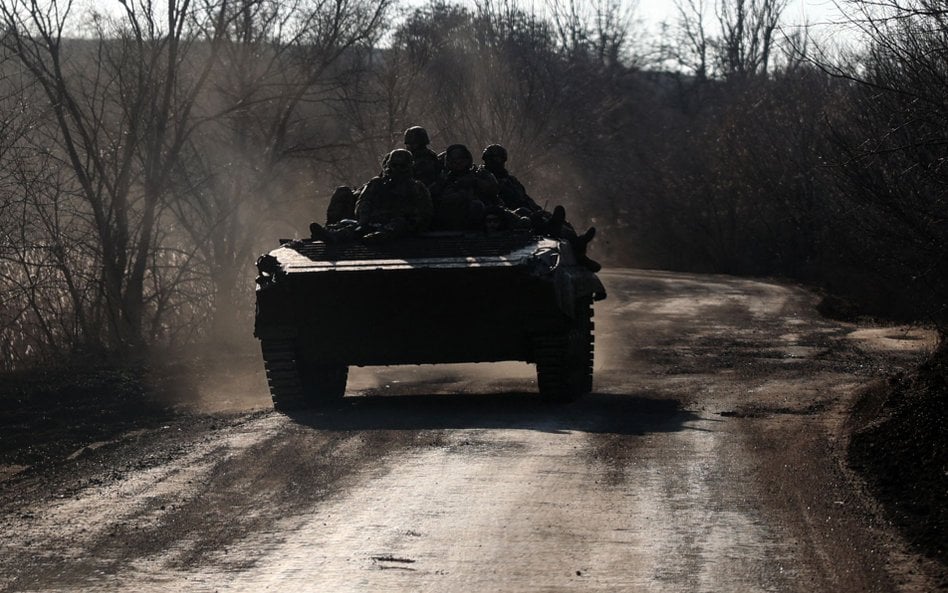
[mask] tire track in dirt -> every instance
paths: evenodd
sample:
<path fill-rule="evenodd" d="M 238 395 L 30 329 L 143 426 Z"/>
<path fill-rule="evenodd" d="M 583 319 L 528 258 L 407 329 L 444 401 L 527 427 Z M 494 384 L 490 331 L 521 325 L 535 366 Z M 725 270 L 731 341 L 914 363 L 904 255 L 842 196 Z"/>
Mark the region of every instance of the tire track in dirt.
<path fill-rule="evenodd" d="M 212 555 L 253 533 L 314 504 L 342 486 L 361 464 L 377 462 L 380 457 L 402 447 L 402 433 L 333 431 L 315 432 L 281 415 L 269 413 L 211 433 L 179 434 L 174 440 L 143 448 L 136 442 L 130 452 L 120 446 L 110 453 L 119 460 L 113 468 L 103 467 L 104 459 L 97 461 L 99 475 L 83 472 L 85 486 L 49 499 L 8 505 L 1 525 L 6 536 L 0 544 L 0 556 L 20 561 L 0 563 L 0 587 L 4 590 L 85 590 L 89 583 L 111 579 L 137 566 L 148 566 L 153 571 L 171 570 L 203 564 Z"/>
<path fill-rule="evenodd" d="M 8 591 L 413 591 L 681 591 L 880 592 L 917 590 L 924 579 L 900 580 L 894 567 L 901 549 L 888 530 L 872 522 L 871 510 L 840 463 L 839 425 L 859 387 L 897 366 L 914 364 L 924 350 L 924 334 L 873 331 L 816 317 L 813 296 L 796 287 L 723 277 L 636 272 L 603 275 L 612 298 L 597 311 L 597 391 L 574 405 L 550 406 L 536 400 L 533 378 L 462 369 L 389 369 L 358 375 L 350 397 L 332 408 L 290 419 L 271 413 L 247 416 L 217 430 L 181 422 L 181 435 L 149 432 L 144 437 L 90 451 L 77 460 L 82 486 L 63 489 L 64 500 L 42 491 L 62 482 L 19 479 L 4 492 L 2 528 L 12 536 L 0 544 L 0 583 Z"/>

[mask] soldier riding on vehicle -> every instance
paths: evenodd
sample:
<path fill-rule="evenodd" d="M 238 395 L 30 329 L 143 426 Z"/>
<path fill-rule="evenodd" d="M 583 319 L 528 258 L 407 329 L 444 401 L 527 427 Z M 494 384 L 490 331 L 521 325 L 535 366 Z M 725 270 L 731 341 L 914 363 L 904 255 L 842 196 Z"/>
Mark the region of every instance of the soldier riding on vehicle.
<path fill-rule="evenodd" d="M 557 205 L 552 213 L 546 212 L 528 195 L 522 183 L 505 168 L 509 152 L 500 144 L 491 144 L 485 148 L 482 154 L 483 165 L 479 169 L 492 174 L 499 184 L 499 195 L 507 208 L 516 214 L 530 219 L 533 229 L 537 233 L 567 240 L 571 245 L 580 263 L 595 273 L 601 269 L 601 265 L 586 255 L 587 246 L 595 236 L 596 231 L 593 226 L 581 235 L 577 234 L 572 225 L 565 220 L 565 208 Z"/>
<path fill-rule="evenodd" d="M 559 205 L 551 215 L 533 207 L 521 185 L 507 181 L 511 203 L 543 216 L 538 226 L 504 206 L 500 184 L 488 168 L 474 168 L 471 151 L 457 143 L 446 150 L 446 166 L 434 184 L 436 202 L 423 183 L 413 178 L 411 152 L 401 149 L 390 152 L 382 163 L 382 172 L 357 191 L 337 190 L 329 217 L 342 219 L 326 226 L 311 224 L 311 239 L 281 240 L 280 245 L 257 259 L 254 335 L 259 338 L 268 384 L 275 409 L 289 413 L 336 402 L 345 395 L 350 366 L 518 361 L 535 364 L 537 392 L 550 402 L 569 402 L 593 390 L 593 303 L 606 297 L 605 289 L 578 246 L 585 247 L 591 232 L 580 239 L 565 221 L 565 210 Z M 511 177 L 501 165 L 498 173 Z"/>
<path fill-rule="evenodd" d="M 439 230 L 462 230 L 483 229 L 485 216 L 489 208 L 503 207 L 503 203 L 498 196 L 499 186 L 496 179 L 489 172 L 480 170 L 473 165 L 473 157 L 465 145 L 455 144 L 445 150 L 445 168 L 440 177 L 431 188 L 434 211 L 433 227 Z"/>
<path fill-rule="evenodd" d="M 424 231 L 428 228 L 432 217 L 432 205 L 430 195 L 425 185 L 412 177 L 412 156 L 406 149 L 396 149 L 384 158 L 382 175 L 369 181 L 362 189 L 354 209 L 355 220 L 343 220 L 326 228 L 314 222 L 310 227 L 312 238 L 332 242 L 360 239 L 367 242 L 384 241 Z"/>
<path fill-rule="evenodd" d="M 414 126 L 407 129 L 404 134 L 404 143 L 407 150 L 411 153 L 414 160 L 414 177 L 430 188 L 440 177 L 442 170 L 442 164 L 435 152 L 428 147 L 430 140 L 425 128 L 418 126 Z"/>
<path fill-rule="evenodd" d="M 543 210 L 527 193 L 522 183 L 505 168 L 508 156 L 507 150 L 499 144 L 491 144 L 485 148 L 482 154 L 483 165 L 479 168 L 489 172 L 497 179 L 500 188 L 499 194 L 507 208 L 515 211 L 524 216 L 529 216 Z"/>

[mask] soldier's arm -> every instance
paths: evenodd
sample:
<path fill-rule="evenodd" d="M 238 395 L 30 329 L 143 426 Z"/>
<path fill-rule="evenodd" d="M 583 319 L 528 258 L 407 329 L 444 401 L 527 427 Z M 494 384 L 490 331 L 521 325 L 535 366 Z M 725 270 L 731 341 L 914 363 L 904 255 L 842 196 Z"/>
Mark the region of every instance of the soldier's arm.
<path fill-rule="evenodd" d="M 336 188 L 331 197 L 327 210 L 326 220 L 328 224 L 338 223 L 340 220 L 353 218 L 357 197 L 354 191 L 348 186 L 340 186 Z"/>
<path fill-rule="evenodd" d="M 355 207 L 355 212 L 356 218 L 360 224 L 364 225 L 369 223 L 376 207 L 375 201 L 377 200 L 378 193 L 378 186 L 377 177 L 367 183 L 362 189 Z"/>
<path fill-rule="evenodd" d="M 426 186 L 420 182 L 416 182 L 414 196 L 414 211 L 415 215 L 414 228 L 417 232 L 423 232 L 429 227 L 433 214 L 433 206 L 430 194 Z"/>
<path fill-rule="evenodd" d="M 538 212 L 542 211 L 542 207 L 537 204 L 527 193 L 523 184 L 513 175 L 509 175 L 508 178 L 513 185 L 524 202 L 524 206 L 533 212 Z"/>
<path fill-rule="evenodd" d="M 444 171 L 441 171 L 434 183 L 431 184 L 428 188 L 432 203 L 437 203 L 438 199 L 445 189 L 447 181 Z"/>
<path fill-rule="evenodd" d="M 478 170 L 475 175 L 477 180 L 477 190 L 480 195 L 488 205 L 502 205 L 502 200 L 499 196 L 500 186 L 494 175 L 488 171 L 484 170 Z"/>

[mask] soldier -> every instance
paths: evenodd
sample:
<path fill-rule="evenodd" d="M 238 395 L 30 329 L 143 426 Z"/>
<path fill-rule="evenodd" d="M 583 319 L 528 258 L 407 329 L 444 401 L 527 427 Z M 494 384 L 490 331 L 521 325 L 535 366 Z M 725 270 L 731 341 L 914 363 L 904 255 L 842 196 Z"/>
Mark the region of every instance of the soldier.
<path fill-rule="evenodd" d="M 499 186 L 496 179 L 487 171 L 474 167 L 472 154 L 464 145 L 456 144 L 447 148 L 445 152 L 445 168 L 440 177 L 431 188 L 434 205 L 434 226 L 441 230 L 466 230 L 483 228 L 485 215 L 489 208 L 503 207 L 503 203 L 498 196 Z"/>
<path fill-rule="evenodd" d="M 383 176 L 374 178 L 365 186 L 356 205 L 356 215 L 360 226 L 376 227 L 391 238 L 424 231 L 428 228 L 432 217 L 432 204 L 429 192 L 423 183 L 413 178 L 412 172 L 413 160 L 411 153 L 403 149 L 396 149 L 389 154 L 384 165 Z"/>
<path fill-rule="evenodd" d="M 337 224 L 345 220 L 355 218 L 355 207 L 358 197 L 358 193 L 348 186 L 338 186 L 334 191 L 331 197 L 327 210 L 326 221 L 327 225 Z"/>
<path fill-rule="evenodd" d="M 480 168 L 489 172 L 497 179 L 500 188 L 499 195 L 507 208 L 515 211 L 524 216 L 530 216 L 543 210 L 533 199 L 529 197 L 522 183 L 504 167 L 508 157 L 507 150 L 499 144 L 492 144 L 485 148 L 482 154 L 483 164 Z"/>
<path fill-rule="evenodd" d="M 435 152 L 428 147 L 430 140 L 426 129 L 417 125 L 407 129 L 404 134 L 404 143 L 407 149 L 411 153 L 414 160 L 414 177 L 429 187 L 438 180 L 442 171 L 442 164 Z"/>
<path fill-rule="evenodd" d="M 527 194 L 522 183 L 507 171 L 506 166 L 508 155 L 507 150 L 499 144 L 491 144 L 482 152 L 483 170 L 490 172 L 498 181 L 500 187 L 499 194 L 507 207 L 519 215 L 529 217 L 535 232 L 567 240 L 570 244 L 580 263 L 596 273 L 601 269 L 601 265 L 587 256 L 586 251 L 589 243 L 595 237 L 596 231 L 595 227 L 590 227 L 583 235 L 578 235 L 572 225 L 565 220 L 565 209 L 558 205 L 551 214 L 545 211 Z"/>
<path fill-rule="evenodd" d="M 381 176 L 373 178 L 362 189 L 354 210 L 355 219 L 325 228 L 315 223 L 310 226 L 312 238 L 332 242 L 360 239 L 366 242 L 380 242 L 424 231 L 429 225 L 432 215 L 432 205 L 429 192 L 424 184 L 412 178 L 412 156 L 407 150 L 397 149 L 388 154 L 383 162 L 383 171 Z"/>

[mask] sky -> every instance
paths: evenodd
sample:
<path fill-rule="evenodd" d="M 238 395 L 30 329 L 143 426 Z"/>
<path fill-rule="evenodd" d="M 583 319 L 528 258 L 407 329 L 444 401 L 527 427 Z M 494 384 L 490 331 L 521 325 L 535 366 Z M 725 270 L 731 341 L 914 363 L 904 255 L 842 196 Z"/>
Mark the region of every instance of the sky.
<path fill-rule="evenodd" d="M 833 0 L 791 0 L 784 14 L 788 21 L 792 23 L 801 23 L 807 21 L 814 24 L 831 22 L 839 18 L 839 13 Z M 673 0 L 638 0 L 638 12 L 643 19 L 651 23 L 656 23 L 666 19 L 674 19 L 676 12 Z M 714 0 L 705 0 L 709 3 Z"/>
<path fill-rule="evenodd" d="M 822 42 L 831 37 L 842 37 L 838 41 L 847 42 L 855 35 L 844 26 L 840 26 L 841 14 L 837 6 L 847 0 L 789 0 L 787 7 L 783 14 L 785 26 L 794 27 L 808 23 L 811 35 L 817 42 Z M 641 21 L 648 31 L 657 32 L 662 21 L 672 23 L 678 18 L 674 0 L 620 0 L 624 6 L 633 6 L 635 10 L 635 18 Z M 559 0 L 512 0 L 533 11 L 543 13 L 551 3 Z M 431 0 L 395 0 L 404 7 L 413 7 L 427 5 Z M 479 0 L 448 0 L 456 3 L 473 7 Z M 703 0 L 710 10 L 718 0 Z M 492 0 L 497 3 L 505 0 Z"/>
<path fill-rule="evenodd" d="M 806 22 L 811 26 L 811 34 L 819 43 L 832 36 L 845 38 L 850 36 L 842 26 L 829 27 L 833 23 L 839 23 L 841 16 L 836 5 L 847 0 L 790 0 L 784 14 L 784 23 L 790 27 L 799 26 Z M 634 15 L 645 27 L 647 31 L 657 33 L 661 22 L 673 23 L 678 18 L 674 0 L 620 0 L 624 6 L 634 7 Z M 121 9 L 120 0 L 75 0 L 75 13 L 81 13 L 83 8 L 93 6 L 98 10 L 117 14 Z M 533 11 L 543 13 L 551 3 L 564 0 L 511 0 Z M 432 0 L 395 0 L 396 4 L 409 9 L 427 4 Z M 447 0 L 452 2 L 473 7 L 477 4 L 478 0 Z M 703 0 L 710 8 L 719 0 Z M 492 0 L 497 3 L 505 0 Z M 576 0 L 581 3 L 585 0 Z"/>
<path fill-rule="evenodd" d="M 788 21 L 800 23 L 806 20 L 814 24 L 829 22 L 839 18 L 839 13 L 836 6 L 838 0 L 790 0 L 785 15 Z M 621 0 L 625 5 L 636 6 L 636 14 L 648 24 L 657 24 L 664 20 L 674 20 L 676 13 L 674 0 Z M 101 10 L 120 10 L 120 4 L 118 0 L 79 0 L 76 5 L 82 7 L 95 6 Z M 521 3 L 540 11 L 548 4 L 548 0 L 525 0 Z M 419 6 L 427 4 L 430 0 L 396 0 L 401 4 L 409 6 Z M 461 4 L 474 5 L 476 0 L 454 0 Z M 712 5 L 716 0 L 704 0 L 708 5 Z"/>
<path fill-rule="evenodd" d="M 849 43 L 856 36 L 852 28 L 842 24 L 842 15 L 838 8 L 839 0 L 790 0 L 783 14 L 785 26 L 792 28 L 808 24 L 811 38 L 822 44 L 831 40 L 836 43 Z M 637 17 L 641 19 L 649 30 L 655 30 L 662 21 L 674 22 L 678 16 L 673 0 L 638 0 L 636 10 Z M 715 0 L 705 0 L 706 4 L 713 6 Z"/>

